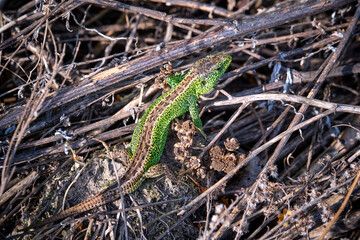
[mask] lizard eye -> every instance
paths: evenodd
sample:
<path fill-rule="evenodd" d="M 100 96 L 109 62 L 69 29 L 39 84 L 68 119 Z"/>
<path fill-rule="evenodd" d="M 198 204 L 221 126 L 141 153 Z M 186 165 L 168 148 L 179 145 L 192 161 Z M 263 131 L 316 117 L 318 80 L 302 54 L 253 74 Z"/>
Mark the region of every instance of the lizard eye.
<path fill-rule="evenodd" d="M 221 66 L 218 66 L 213 70 L 220 71 L 222 70 L 222 67 Z"/>

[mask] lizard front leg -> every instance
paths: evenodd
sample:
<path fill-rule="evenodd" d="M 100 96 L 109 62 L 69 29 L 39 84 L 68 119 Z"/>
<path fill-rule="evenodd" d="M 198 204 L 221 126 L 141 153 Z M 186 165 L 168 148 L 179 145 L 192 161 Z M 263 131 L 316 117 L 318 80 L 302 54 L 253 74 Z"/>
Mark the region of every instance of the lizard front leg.
<path fill-rule="evenodd" d="M 193 122 L 195 126 L 206 139 L 207 136 L 203 130 L 203 127 L 201 119 L 200 119 L 198 111 L 196 105 L 196 97 L 194 96 L 189 99 L 189 112 Z"/>

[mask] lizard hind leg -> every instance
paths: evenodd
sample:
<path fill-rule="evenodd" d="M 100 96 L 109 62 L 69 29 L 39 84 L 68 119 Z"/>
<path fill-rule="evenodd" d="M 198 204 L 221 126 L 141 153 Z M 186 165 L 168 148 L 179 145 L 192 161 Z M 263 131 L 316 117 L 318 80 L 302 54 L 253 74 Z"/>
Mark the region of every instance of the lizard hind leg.
<path fill-rule="evenodd" d="M 117 148 L 117 149 L 113 151 L 113 153 L 114 157 L 122 162 L 125 166 L 129 166 L 131 162 L 132 158 L 132 154 L 130 149 L 122 148 Z"/>
<path fill-rule="evenodd" d="M 145 172 L 144 177 L 145 178 L 153 178 L 158 177 L 165 174 L 166 177 L 175 182 L 177 181 L 177 180 L 173 172 L 168 166 L 167 164 L 163 163 L 159 163 L 157 164 L 152 166 Z"/>

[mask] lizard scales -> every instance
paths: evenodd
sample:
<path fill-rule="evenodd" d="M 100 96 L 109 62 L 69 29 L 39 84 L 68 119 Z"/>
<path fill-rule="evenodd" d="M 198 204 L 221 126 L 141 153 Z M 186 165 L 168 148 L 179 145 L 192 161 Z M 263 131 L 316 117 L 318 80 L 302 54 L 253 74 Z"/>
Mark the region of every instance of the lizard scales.
<path fill-rule="evenodd" d="M 212 89 L 216 82 L 229 66 L 231 61 L 231 56 L 226 54 L 217 54 L 208 56 L 195 62 L 186 74 L 177 74 L 168 78 L 167 81 L 172 88 L 154 101 L 146 111 L 140 120 L 134 131 L 130 146 L 130 164 L 120 181 L 123 194 L 127 194 L 134 191 L 138 188 L 145 178 L 160 176 L 166 165 L 158 163 L 163 151 L 165 145 L 167 134 L 171 121 L 189 111 L 195 125 L 200 132 L 205 135 L 202 129 L 202 123 L 199 117 L 196 105 L 196 101 L 200 95 L 205 93 Z M 119 189 L 116 184 L 111 187 L 66 210 L 30 227 L 33 228 L 41 226 L 70 216 L 79 214 L 120 198 Z"/>

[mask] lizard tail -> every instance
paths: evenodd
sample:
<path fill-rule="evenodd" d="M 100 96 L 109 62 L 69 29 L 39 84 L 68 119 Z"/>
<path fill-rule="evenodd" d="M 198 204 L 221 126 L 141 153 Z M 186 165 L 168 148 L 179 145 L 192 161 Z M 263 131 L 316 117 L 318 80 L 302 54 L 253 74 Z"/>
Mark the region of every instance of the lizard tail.
<path fill-rule="evenodd" d="M 112 189 L 112 190 L 101 192 L 76 205 L 61 212 L 41 222 L 38 222 L 32 225 L 25 229 L 32 229 L 40 227 L 59 220 L 85 212 L 97 207 L 101 206 L 112 201 L 113 201 L 120 196 L 119 191 L 118 189 Z"/>

